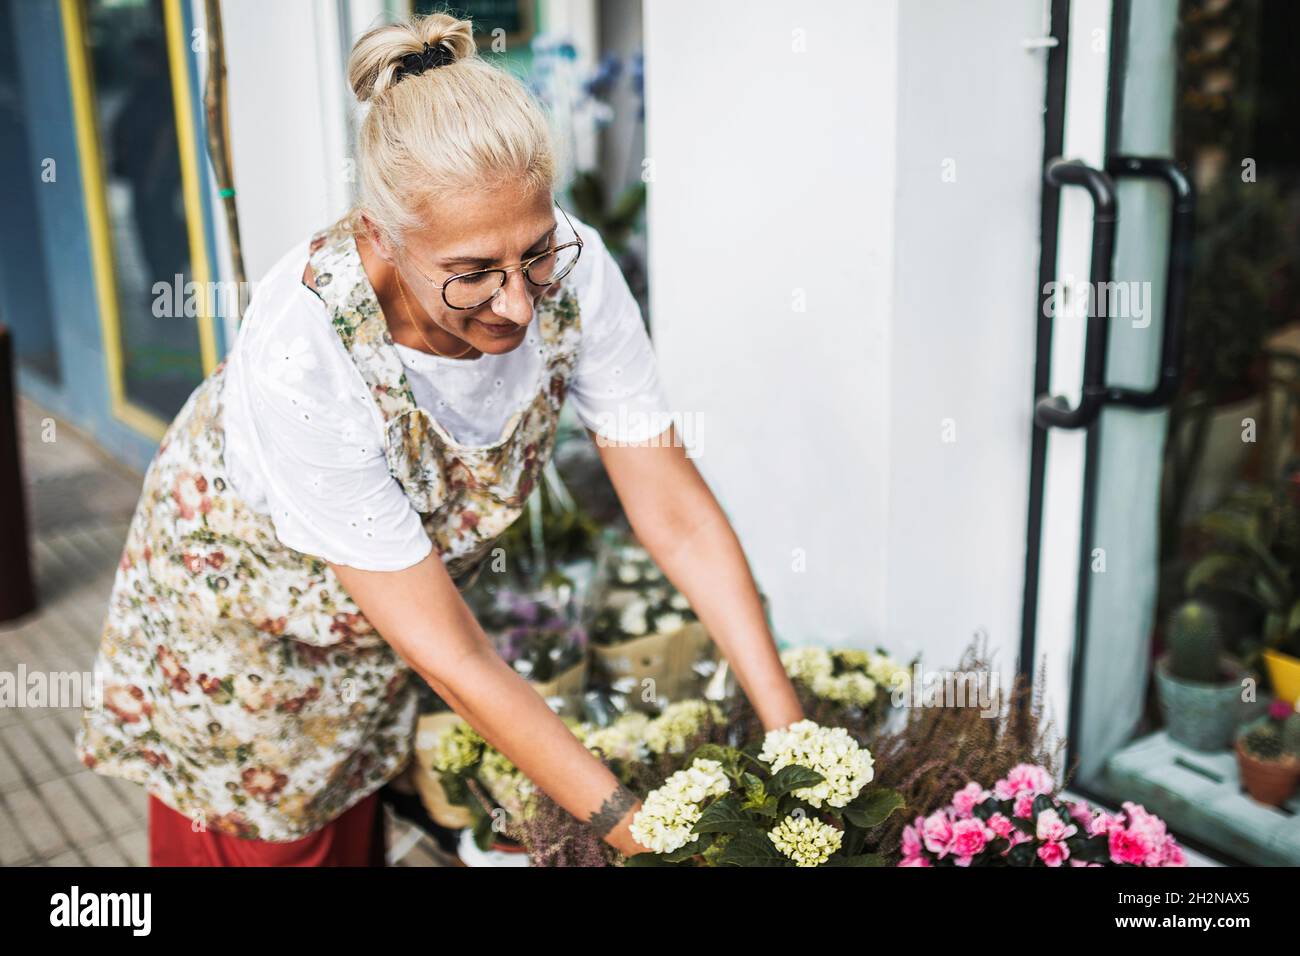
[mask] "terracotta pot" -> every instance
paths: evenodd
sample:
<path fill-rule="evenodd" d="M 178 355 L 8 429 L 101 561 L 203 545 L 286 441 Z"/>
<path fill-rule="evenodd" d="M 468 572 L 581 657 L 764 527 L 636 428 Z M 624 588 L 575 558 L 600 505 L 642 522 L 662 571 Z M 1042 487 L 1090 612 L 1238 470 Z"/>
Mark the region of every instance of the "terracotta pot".
<path fill-rule="evenodd" d="M 1271 806 L 1280 807 L 1291 797 L 1300 782 L 1300 762 L 1293 759 L 1282 761 L 1263 761 L 1249 754 L 1238 740 L 1235 747 L 1242 784 L 1249 795 L 1257 801 Z"/>

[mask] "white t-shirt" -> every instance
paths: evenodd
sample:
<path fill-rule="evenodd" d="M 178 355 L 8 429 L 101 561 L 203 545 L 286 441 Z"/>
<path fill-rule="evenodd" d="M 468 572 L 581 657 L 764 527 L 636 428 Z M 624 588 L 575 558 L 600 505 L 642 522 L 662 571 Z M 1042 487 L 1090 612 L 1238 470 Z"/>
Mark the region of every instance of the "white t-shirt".
<path fill-rule="evenodd" d="M 286 253 L 257 286 L 226 365 L 224 393 L 225 461 L 229 480 L 251 506 L 270 517 L 282 544 L 335 563 L 370 570 L 399 570 L 420 562 L 433 548 L 418 514 L 387 467 L 382 413 L 332 325 L 327 305 L 301 281 L 308 257 L 309 236 Z M 606 440 L 641 441 L 659 434 L 673 421 L 657 373 L 655 357 L 636 301 L 597 230 L 572 218 L 585 246 L 566 284 L 575 290 L 580 308 L 581 337 L 576 368 L 567 395 L 580 421 Z M 507 353 L 464 360 L 439 357 L 394 343 L 416 401 L 461 445 L 495 444 L 514 412 L 534 400 L 538 386 L 541 357 L 534 324 L 519 347 Z"/>

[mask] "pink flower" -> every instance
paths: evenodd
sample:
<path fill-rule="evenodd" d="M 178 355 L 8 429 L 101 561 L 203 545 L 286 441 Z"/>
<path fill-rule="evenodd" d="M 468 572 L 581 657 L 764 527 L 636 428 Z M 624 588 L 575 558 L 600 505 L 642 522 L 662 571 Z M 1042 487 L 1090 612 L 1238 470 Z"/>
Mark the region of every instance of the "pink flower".
<path fill-rule="evenodd" d="M 1164 846 L 1162 857 L 1158 865 L 1172 867 L 1182 867 L 1187 865 L 1186 859 L 1183 851 L 1181 847 L 1173 838 L 1168 838 Z"/>
<path fill-rule="evenodd" d="M 1093 812 L 1086 800 L 1073 803 L 1066 803 L 1070 817 L 1087 828 L 1091 822 L 1093 816 Z"/>
<path fill-rule="evenodd" d="M 1073 824 L 1067 825 L 1060 817 L 1056 809 L 1048 809 L 1039 814 L 1036 823 L 1036 834 L 1039 840 L 1051 842 L 1060 842 L 1075 834 L 1079 828 Z"/>
<path fill-rule="evenodd" d="M 1032 807 L 1035 796 L 1035 794 L 1026 790 L 1016 794 L 1014 798 L 1013 812 L 1014 816 L 1022 818 L 1031 818 L 1033 814 Z"/>
<path fill-rule="evenodd" d="M 1069 855 L 1068 849 L 1064 843 L 1051 841 L 1041 844 L 1036 854 L 1048 867 L 1060 867 Z"/>
<path fill-rule="evenodd" d="M 1275 720 L 1285 720 L 1294 710 L 1293 706 L 1286 700 L 1280 698 L 1276 698 L 1270 702 L 1268 709 L 1268 716 Z"/>
<path fill-rule="evenodd" d="M 1095 815 L 1087 827 L 1088 836 L 1094 836 L 1106 834 L 1116 827 L 1123 828 L 1123 822 L 1121 818 L 1110 814 L 1103 810 L 1097 810 Z"/>
<path fill-rule="evenodd" d="M 952 848 L 953 853 L 967 860 L 965 864 L 958 861 L 959 865 L 969 865 L 969 859 L 983 851 L 992 832 L 986 828 L 983 822 L 973 817 L 956 822 L 952 828 L 953 835 Z"/>
<path fill-rule="evenodd" d="M 1032 837 L 1028 834 L 1018 828 L 1012 830 L 1008 838 L 1010 842 L 1008 851 L 1019 844 L 1032 841 Z"/>
<path fill-rule="evenodd" d="M 1068 861 L 1069 866 L 1074 867 L 1101 867 L 1100 863 L 1085 861 L 1074 858 L 1070 858 Z"/>
<path fill-rule="evenodd" d="M 1117 826 L 1110 830 L 1108 843 L 1111 860 L 1115 863 L 1143 866 L 1154 851 L 1159 853 L 1159 848 L 1153 846 L 1142 832 Z"/>
<path fill-rule="evenodd" d="M 922 827 L 923 842 L 926 849 L 942 858 L 951 850 L 953 838 L 953 830 L 952 823 L 944 810 L 939 810 L 924 819 Z"/>
<path fill-rule="evenodd" d="M 1050 794 L 1055 788 L 1055 783 L 1050 773 L 1044 768 L 1033 764 L 1023 763 L 1013 768 L 1006 777 L 995 784 L 994 793 L 1000 800 L 1010 799 L 1023 791 L 1034 795 L 1041 794 Z"/>
<path fill-rule="evenodd" d="M 931 867 L 932 865 L 928 858 L 921 856 L 904 858 L 898 865 L 900 867 Z"/>
<path fill-rule="evenodd" d="M 1163 820 L 1146 811 L 1145 808 L 1130 801 L 1126 801 L 1122 805 L 1130 833 L 1138 835 L 1147 849 L 1147 856 L 1142 865 L 1149 866 L 1159 866 L 1163 855 L 1165 842 L 1168 838 L 1167 828 Z"/>
<path fill-rule="evenodd" d="M 988 798 L 988 792 L 975 782 L 970 782 L 961 790 L 954 795 L 952 802 L 953 808 L 959 818 L 967 818 L 972 816 L 974 807 Z"/>
<path fill-rule="evenodd" d="M 904 830 L 902 837 L 902 852 L 905 859 L 921 855 L 923 848 L 920 830 L 919 826 L 911 826 Z M 922 820 L 918 816 L 918 821 Z"/>
<path fill-rule="evenodd" d="M 998 837 L 1010 838 L 1012 832 L 1015 828 L 1013 823 L 1010 818 L 1001 813 L 993 813 L 985 823 Z"/>

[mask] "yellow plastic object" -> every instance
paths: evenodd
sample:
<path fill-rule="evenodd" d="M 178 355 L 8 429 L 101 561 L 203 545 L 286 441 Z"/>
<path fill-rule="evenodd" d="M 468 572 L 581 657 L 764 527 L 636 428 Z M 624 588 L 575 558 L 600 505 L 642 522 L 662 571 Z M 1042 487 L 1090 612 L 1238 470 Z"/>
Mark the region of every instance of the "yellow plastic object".
<path fill-rule="evenodd" d="M 1287 701 L 1300 708 L 1300 659 L 1290 655 L 1267 649 L 1263 654 L 1270 680 L 1276 696 Z"/>

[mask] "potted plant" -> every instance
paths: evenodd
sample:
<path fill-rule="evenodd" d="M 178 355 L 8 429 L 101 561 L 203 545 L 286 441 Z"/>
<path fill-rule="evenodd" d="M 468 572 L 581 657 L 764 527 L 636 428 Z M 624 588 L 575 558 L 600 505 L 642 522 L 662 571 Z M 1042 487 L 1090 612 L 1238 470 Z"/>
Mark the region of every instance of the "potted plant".
<path fill-rule="evenodd" d="M 1253 668 L 1262 664 L 1267 670 L 1274 694 L 1294 704 L 1300 696 L 1300 505 L 1289 491 L 1290 481 L 1237 486 L 1221 506 L 1203 517 L 1199 524 L 1209 546 L 1187 573 L 1186 592 L 1192 595 L 1210 595 L 1241 608 L 1249 623 L 1249 632 L 1259 636 L 1246 642 L 1245 664 Z"/>
<path fill-rule="evenodd" d="M 1282 806 L 1295 791 L 1300 780 L 1300 715 L 1285 701 L 1275 700 L 1266 716 L 1248 725 L 1239 736 L 1236 743 L 1236 751 L 1242 784 L 1252 798 L 1272 806 Z"/>
<path fill-rule="evenodd" d="M 863 851 L 870 832 L 905 805 L 897 791 L 870 785 L 874 775 L 874 758 L 842 728 L 823 727 L 808 719 L 771 731 L 740 749 L 710 743 L 695 749 L 687 766 L 648 794 L 631 822 L 633 838 L 653 851 L 626 858 L 626 866 L 762 866 L 769 867 L 880 866 L 888 863 L 883 856 Z"/>
<path fill-rule="evenodd" d="M 949 804 L 927 816 L 917 815 L 903 834 L 900 867 L 1068 867 L 1138 866 L 1143 867 L 1185 867 L 1185 854 L 1162 820 L 1131 801 L 1125 801 L 1120 812 L 1114 814 L 1063 798 L 1052 774 L 1042 766 L 1027 763 L 1016 766 L 990 790 L 973 781 L 951 796 Z"/>
<path fill-rule="evenodd" d="M 1242 678 L 1246 675 L 1239 663 L 1224 652 L 1220 619 L 1215 610 L 1205 602 L 1194 600 L 1181 604 L 1171 615 L 1167 629 L 1168 650 L 1156 663 L 1156 677 L 1159 700 L 1169 737 L 1199 751 L 1227 750 L 1243 717 Z"/>

